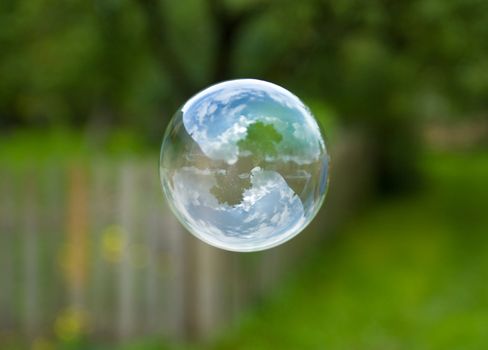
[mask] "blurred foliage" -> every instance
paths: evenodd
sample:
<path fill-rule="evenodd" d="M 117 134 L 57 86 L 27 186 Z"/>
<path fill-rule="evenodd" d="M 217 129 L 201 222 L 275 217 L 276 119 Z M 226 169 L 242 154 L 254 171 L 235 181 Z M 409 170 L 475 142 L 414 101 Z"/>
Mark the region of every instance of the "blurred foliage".
<path fill-rule="evenodd" d="M 103 138 L 89 133 L 81 133 L 65 128 L 56 128 L 41 132 L 37 130 L 18 130 L 13 134 L 4 134 L 0 140 L 0 162 L 7 168 L 37 164 L 43 164 L 51 162 L 61 162 L 68 165 L 70 161 L 95 160 L 100 157 L 105 161 L 110 160 L 115 161 L 132 157 L 155 156 L 155 151 L 149 148 L 139 134 L 126 129 L 115 129 Z"/>
<path fill-rule="evenodd" d="M 488 200 L 486 181 L 488 174 L 488 154 L 456 155 L 432 155 L 424 158 L 422 164 L 427 171 L 430 188 L 425 193 L 400 199 L 390 199 L 377 204 L 365 212 L 363 216 L 341 234 L 335 236 L 313 254 L 289 282 L 287 287 L 282 289 L 257 312 L 248 315 L 243 325 L 234 331 L 227 332 L 217 344 L 207 347 L 220 349 L 482 349 L 488 345 L 488 335 L 485 331 L 488 324 L 488 288 L 485 282 L 488 277 L 488 238 L 485 233 L 488 223 L 485 211 Z"/>
<path fill-rule="evenodd" d="M 290 89 L 307 100 L 325 104 L 344 124 L 360 125 L 372 134 L 379 150 L 378 175 L 384 187 L 400 187 L 414 177 L 417 141 L 414 136 L 418 120 L 424 117 L 469 117 L 486 113 L 488 96 L 488 2 L 481 0 L 352 1 L 296 0 L 104 0 L 56 2 L 49 0 L 14 1 L 6 0 L 0 3 L 0 124 L 5 131 L 17 126 L 85 127 L 94 132 L 114 127 L 131 128 L 152 145 L 159 141 L 164 127 L 176 107 L 201 88 L 222 80 L 241 77 L 252 77 L 273 81 Z"/>

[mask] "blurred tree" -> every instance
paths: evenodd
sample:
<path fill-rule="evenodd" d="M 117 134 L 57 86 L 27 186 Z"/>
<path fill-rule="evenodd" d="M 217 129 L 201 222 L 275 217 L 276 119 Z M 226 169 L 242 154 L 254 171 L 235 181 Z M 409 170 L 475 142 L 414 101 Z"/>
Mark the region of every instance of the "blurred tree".
<path fill-rule="evenodd" d="M 365 2 L 346 0 L 189 0 L 179 1 L 157 0 L 75 0 L 54 5 L 51 0 L 5 1 L 0 3 L 0 120 L 4 130 L 15 125 L 92 125 L 93 131 L 120 124 L 145 135 L 150 142 L 159 141 L 164 125 L 178 105 L 198 90 L 214 82 L 237 77 L 253 77 L 274 81 L 287 87 L 310 100 L 323 101 L 330 106 L 345 124 L 361 126 L 372 134 L 378 150 L 379 185 L 385 190 L 401 188 L 415 182 L 415 129 L 420 118 L 433 117 L 467 116 L 486 113 L 488 97 L 488 2 L 481 0 L 421 0 L 407 1 L 377 0 Z"/>

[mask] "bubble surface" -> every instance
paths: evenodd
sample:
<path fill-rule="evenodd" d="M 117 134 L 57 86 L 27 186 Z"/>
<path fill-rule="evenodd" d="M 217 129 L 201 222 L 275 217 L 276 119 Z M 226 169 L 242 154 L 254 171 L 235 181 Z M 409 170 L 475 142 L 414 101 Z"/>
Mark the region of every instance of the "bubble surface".
<path fill-rule="evenodd" d="M 220 83 L 201 91 L 185 103 L 176 113 L 168 125 L 162 144 L 160 160 L 160 174 L 163 190 L 174 213 L 185 227 L 194 235 L 207 243 L 220 248 L 233 251 L 259 251 L 276 246 L 292 238 L 304 229 L 317 213 L 324 199 L 327 187 L 329 158 L 322 133 L 315 119 L 307 107 L 292 93 L 272 83 L 249 79 L 242 79 Z"/>

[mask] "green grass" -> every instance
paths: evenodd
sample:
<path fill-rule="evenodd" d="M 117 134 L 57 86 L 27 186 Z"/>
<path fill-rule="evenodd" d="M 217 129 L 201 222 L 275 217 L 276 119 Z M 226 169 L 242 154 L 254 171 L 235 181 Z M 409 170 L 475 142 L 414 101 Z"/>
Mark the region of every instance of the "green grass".
<path fill-rule="evenodd" d="M 28 164 L 45 164 L 51 162 L 56 162 L 65 164 L 75 160 L 91 160 L 102 157 L 116 160 L 122 158 L 133 157 L 156 156 L 159 151 L 159 146 L 150 146 L 137 134 L 129 130 L 123 129 L 113 130 L 109 132 L 102 130 L 97 132 L 68 129 L 25 129 L 9 134 L 5 134 L 0 137 L 0 162 L 11 167 L 22 166 Z"/>
<path fill-rule="evenodd" d="M 319 253 L 313 256 L 299 274 L 286 284 L 282 290 L 263 307 L 247 317 L 239 328 L 228 331 L 224 337 L 210 347 L 217 349 L 482 349 L 488 348 L 488 155 L 484 154 L 427 156 L 423 164 L 429 177 L 423 192 L 406 198 L 380 201 L 350 223 L 346 229 L 325 242 Z"/>

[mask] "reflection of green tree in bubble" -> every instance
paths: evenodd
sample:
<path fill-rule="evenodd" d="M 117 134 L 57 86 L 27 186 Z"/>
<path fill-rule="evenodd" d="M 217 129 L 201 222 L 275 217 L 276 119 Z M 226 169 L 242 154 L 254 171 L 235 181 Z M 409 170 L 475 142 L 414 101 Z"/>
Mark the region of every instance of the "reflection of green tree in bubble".
<path fill-rule="evenodd" d="M 252 123 L 248 128 L 246 138 L 238 142 L 240 152 L 244 154 L 249 153 L 256 161 L 262 160 L 267 156 L 277 156 L 276 144 L 281 142 L 282 138 L 281 134 L 277 132 L 274 126 L 269 124 L 265 124 L 261 122 Z"/>

